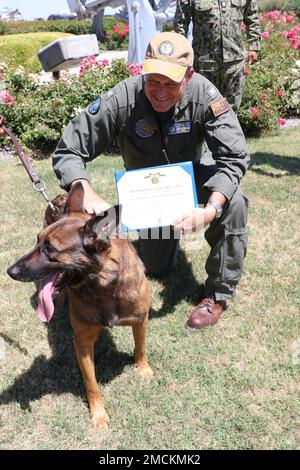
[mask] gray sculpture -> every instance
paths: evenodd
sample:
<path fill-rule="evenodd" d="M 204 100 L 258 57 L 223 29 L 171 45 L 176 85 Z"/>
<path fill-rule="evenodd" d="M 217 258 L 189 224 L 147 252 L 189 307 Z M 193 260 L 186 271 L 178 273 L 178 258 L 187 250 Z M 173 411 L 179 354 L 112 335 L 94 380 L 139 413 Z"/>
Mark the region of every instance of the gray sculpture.
<path fill-rule="evenodd" d="M 128 14 L 129 30 L 128 64 L 139 63 L 143 63 L 147 46 L 151 37 L 155 34 L 162 31 L 163 25 L 167 22 L 172 23 L 174 17 L 176 6 L 176 0 L 89 0 L 68 0 L 70 10 L 77 13 L 78 17 L 93 16 L 93 24 L 97 22 L 97 34 L 94 28 L 93 31 L 99 39 L 100 36 L 104 37 L 102 22 L 105 7 L 109 6 L 113 8 L 126 4 Z M 98 15 L 96 20 L 94 18 Z"/>

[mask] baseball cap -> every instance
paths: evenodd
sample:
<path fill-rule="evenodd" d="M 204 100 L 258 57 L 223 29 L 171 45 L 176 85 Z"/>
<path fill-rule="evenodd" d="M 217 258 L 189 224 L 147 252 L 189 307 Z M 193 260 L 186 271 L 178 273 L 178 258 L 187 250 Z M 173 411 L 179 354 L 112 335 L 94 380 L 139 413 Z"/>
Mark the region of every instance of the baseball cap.
<path fill-rule="evenodd" d="M 155 73 L 163 75 L 178 83 L 183 80 L 187 68 L 193 65 L 194 55 L 193 50 L 188 40 L 184 36 L 174 32 L 163 32 L 155 35 L 150 41 L 147 49 L 142 72 L 143 75 Z"/>

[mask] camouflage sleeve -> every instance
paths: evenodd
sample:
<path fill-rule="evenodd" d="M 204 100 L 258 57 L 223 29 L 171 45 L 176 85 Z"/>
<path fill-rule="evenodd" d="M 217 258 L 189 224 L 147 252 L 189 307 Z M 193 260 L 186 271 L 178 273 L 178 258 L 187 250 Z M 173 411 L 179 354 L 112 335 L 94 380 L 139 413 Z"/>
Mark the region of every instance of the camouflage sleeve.
<path fill-rule="evenodd" d="M 191 10 L 191 0 L 177 0 L 177 5 L 175 14 L 174 19 L 174 26 L 175 32 L 179 33 L 183 35 L 187 36 L 188 32 L 189 25 L 191 18 L 192 15 Z"/>
<path fill-rule="evenodd" d="M 249 164 L 250 158 L 247 148 L 244 135 L 239 123 L 238 119 L 226 100 L 217 92 L 218 96 L 209 93 L 212 88 L 210 83 L 206 96 L 204 126 L 204 137 L 215 161 L 218 171 L 204 184 L 210 192 L 216 191 L 221 193 L 229 200 L 232 198 Z"/>
<path fill-rule="evenodd" d="M 247 38 L 249 43 L 249 49 L 256 51 L 260 50 L 260 44 L 261 34 L 259 18 L 258 13 L 257 0 L 247 0 L 243 21 L 245 22 Z"/>
<path fill-rule="evenodd" d="M 53 154 L 53 168 L 56 175 L 60 181 L 60 186 L 65 189 L 68 189 L 70 183 L 76 179 L 91 179 L 86 171 L 86 163 L 92 160 L 110 147 L 116 131 L 117 113 L 116 114 L 117 105 L 113 106 L 116 99 L 114 95 L 116 87 L 98 98 L 75 118 L 71 120 L 63 132 L 62 136 Z"/>

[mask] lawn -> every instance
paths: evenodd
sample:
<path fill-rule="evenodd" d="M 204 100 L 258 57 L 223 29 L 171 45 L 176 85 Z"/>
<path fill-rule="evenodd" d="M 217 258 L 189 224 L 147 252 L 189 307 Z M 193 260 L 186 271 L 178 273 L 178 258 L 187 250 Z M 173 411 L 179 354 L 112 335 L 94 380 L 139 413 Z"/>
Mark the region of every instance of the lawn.
<path fill-rule="evenodd" d="M 300 135 L 299 128 L 281 131 L 279 136 L 248 140 L 253 162 L 242 184 L 250 202 L 250 240 L 244 275 L 235 298 L 216 326 L 193 334 L 184 327 L 186 319 L 199 298 L 205 278 L 204 265 L 209 249 L 205 244 L 199 250 L 181 251 L 177 269 L 166 279 L 150 281 L 154 297 L 147 346 L 150 363 L 155 375 L 150 383 L 142 381 L 136 374 L 133 365 L 133 342 L 130 328 L 116 328 L 105 332 L 96 346 L 97 378 L 102 390 L 111 421 L 108 431 L 95 430 L 90 423 L 85 395 L 72 344 L 72 335 L 66 311 L 58 311 L 48 326 L 38 321 L 36 313 L 36 289 L 34 284 L 13 282 L 6 274 L 7 267 L 32 247 L 42 223 L 45 206 L 40 197 L 31 190 L 28 177 L 18 161 L 0 161 L 1 175 L 1 224 L 0 365 L 2 360 L 0 383 L 0 449 L 299 449 L 300 385 L 299 381 L 300 355 L 299 221 L 300 213 Z M 101 156 L 89 165 L 96 190 L 112 202 L 116 200 L 113 172 L 122 169 L 121 157 Z M 34 163 L 36 170 L 48 184 L 49 194 L 54 197 L 59 191 L 49 160 Z"/>
<path fill-rule="evenodd" d="M 21 66 L 28 72 L 36 73 L 42 70 L 42 67 L 37 56 L 38 51 L 54 41 L 60 38 L 73 36 L 72 34 L 57 32 L 40 32 L 38 33 L 30 33 L 7 35 L 0 36 L 0 63 L 5 65 L 14 70 Z"/>

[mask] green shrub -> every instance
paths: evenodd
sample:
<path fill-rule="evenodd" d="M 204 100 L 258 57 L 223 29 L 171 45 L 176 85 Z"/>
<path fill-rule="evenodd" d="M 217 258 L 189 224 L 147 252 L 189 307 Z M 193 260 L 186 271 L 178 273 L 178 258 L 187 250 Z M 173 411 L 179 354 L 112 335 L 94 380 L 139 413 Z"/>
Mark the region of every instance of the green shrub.
<path fill-rule="evenodd" d="M 8 106 L 0 102 L 0 115 L 4 115 L 7 124 L 19 138 L 21 142 L 27 149 L 52 151 L 56 145 L 63 129 L 70 120 L 97 97 L 131 74 L 124 59 L 113 60 L 111 66 L 99 66 L 95 68 L 87 68 L 81 76 L 72 75 L 68 80 L 62 80 L 42 85 L 37 84 L 27 73 L 6 74 L 5 80 L 6 88 L 12 96 L 16 95 L 17 99 L 13 104 Z"/>
<path fill-rule="evenodd" d="M 299 58 L 300 40 L 297 20 L 290 15 L 280 14 L 277 10 L 264 15 L 261 19 L 262 35 L 260 57 L 259 61 L 249 67 L 242 103 L 239 113 L 239 118 L 245 132 L 249 135 L 258 135 L 267 131 L 276 131 L 281 123 L 283 118 L 300 116 L 300 68 L 295 64 Z"/>
<path fill-rule="evenodd" d="M 108 50 L 118 50 L 128 48 L 128 35 L 129 29 L 127 24 L 122 24 L 121 28 L 119 25 L 115 24 L 116 25 L 112 25 L 112 29 L 106 32 L 106 46 Z"/>
<path fill-rule="evenodd" d="M 90 19 L 86 19 L 84 20 L 55 20 L 51 21 L 45 20 L 28 21 L 8 22 L 6 23 L 0 22 L 0 34 L 15 34 L 41 32 L 60 32 L 74 34 L 74 35 L 91 34 L 92 20 Z M 114 26 L 118 26 L 121 31 L 125 24 L 110 16 L 105 16 L 103 19 L 103 27 L 105 32 L 111 32 Z"/>
<path fill-rule="evenodd" d="M 91 20 L 87 19 L 88 20 L 61 20 L 49 21 L 45 20 L 27 21 L 10 22 L 6 23 L 6 30 L 5 34 L 20 34 L 24 33 L 47 32 L 61 32 L 73 34 L 89 34 L 91 29 Z"/>
<path fill-rule="evenodd" d="M 300 4 L 299 0 L 285 0 L 283 4 L 283 9 L 286 11 L 294 11 L 300 19 Z"/>
<path fill-rule="evenodd" d="M 258 3 L 258 10 L 261 12 L 276 10 L 281 10 L 281 9 L 283 6 L 284 0 L 260 0 L 256 3 Z"/>
<path fill-rule="evenodd" d="M 0 22 L 0 35 L 2 35 L 7 34 L 8 30 L 7 24 L 5 22 L 1 21 Z"/>
<path fill-rule="evenodd" d="M 274 11 L 274 10 L 285 11 L 289 12 L 290 11 L 294 11 L 297 15 L 299 18 L 300 14 L 300 4 L 299 0 L 261 0 L 259 1 L 258 2 L 258 8 L 259 12 Z"/>

